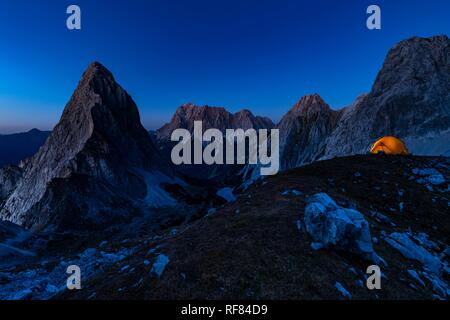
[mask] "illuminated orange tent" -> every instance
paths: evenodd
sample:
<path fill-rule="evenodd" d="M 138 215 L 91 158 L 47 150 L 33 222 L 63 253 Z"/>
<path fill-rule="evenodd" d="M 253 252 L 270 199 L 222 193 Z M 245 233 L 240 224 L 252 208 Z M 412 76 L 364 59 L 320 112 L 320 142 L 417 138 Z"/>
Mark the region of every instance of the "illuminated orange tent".
<path fill-rule="evenodd" d="M 376 141 L 373 145 L 371 149 L 371 153 L 373 154 L 377 154 L 381 153 L 393 155 L 408 155 L 409 153 L 404 142 L 397 138 L 392 136 L 386 136 Z"/>

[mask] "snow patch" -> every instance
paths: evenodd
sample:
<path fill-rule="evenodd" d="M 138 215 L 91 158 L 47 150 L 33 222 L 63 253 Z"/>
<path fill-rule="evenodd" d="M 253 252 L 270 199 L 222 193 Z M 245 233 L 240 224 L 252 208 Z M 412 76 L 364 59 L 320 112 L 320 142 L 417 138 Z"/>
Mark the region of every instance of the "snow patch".
<path fill-rule="evenodd" d="M 260 171 L 260 165 L 246 165 L 241 171 L 240 173 L 243 177 L 243 181 L 241 186 L 243 190 L 247 190 L 250 186 L 261 179 L 265 176 L 261 176 Z"/>
<path fill-rule="evenodd" d="M 158 171 L 149 172 L 140 170 L 140 172 L 143 176 L 145 180 L 147 187 L 147 194 L 144 201 L 148 205 L 156 208 L 168 206 L 175 206 L 178 202 L 168 194 L 160 185 L 164 183 L 171 184 L 184 184 L 181 180 L 169 177 Z"/>

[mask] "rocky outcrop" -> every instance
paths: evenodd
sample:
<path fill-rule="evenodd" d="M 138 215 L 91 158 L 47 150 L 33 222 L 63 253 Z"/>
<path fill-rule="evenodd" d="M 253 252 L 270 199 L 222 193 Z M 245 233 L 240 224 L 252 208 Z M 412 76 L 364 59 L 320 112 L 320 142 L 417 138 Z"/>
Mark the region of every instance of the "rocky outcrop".
<path fill-rule="evenodd" d="M 201 106 L 196 106 L 192 104 L 185 104 L 177 109 L 170 123 L 168 123 L 158 130 L 156 134 L 158 139 L 163 140 L 169 140 L 173 131 L 180 128 L 186 129 L 193 133 L 194 121 L 202 121 L 204 131 L 206 129 L 215 128 L 225 132 L 226 129 L 241 129 L 246 130 L 250 128 L 259 129 L 270 129 L 274 127 L 273 122 L 269 119 L 264 117 L 254 116 L 249 110 L 245 109 L 233 114 L 221 107 Z"/>
<path fill-rule="evenodd" d="M 420 155 L 441 155 L 448 151 L 448 143 L 450 135 L 450 39 L 446 36 L 438 36 L 430 38 L 414 38 L 400 42 L 388 54 L 381 71 L 378 75 L 370 93 L 360 99 L 349 109 L 336 129 L 327 140 L 327 147 L 323 158 L 365 153 L 369 150 L 371 142 L 382 136 L 391 135 L 396 136 L 404 140 L 412 153 Z"/>
<path fill-rule="evenodd" d="M 405 142 L 410 152 L 419 155 L 446 155 L 449 151 L 448 143 L 450 136 L 450 40 L 446 35 L 429 38 L 413 38 L 401 42 L 391 50 L 387 56 L 382 69 L 378 75 L 370 93 L 358 97 L 352 105 L 337 111 L 332 110 L 318 95 L 305 96 L 285 115 L 277 127 L 280 131 L 281 168 L 285 170 L 301 166 L 317 160 L 365 153 L 369 152 L 373 142 L 380 137 L 389 135 L 399 137 Z"/>
<path fill-rule="evenodd" d="M 308 199 L 308 204 L 305 209 L 304 223 L 307 231 L 313 239 L 313 247 L 317 249 L 322 248 L 332 247 L 359 255 L 365 258 L 371 258 L 376 257 L 373 247 L 368 223 L 362 214 L 355 210 L 343 208 L 339 206 L 326 193 L 321 193 L 313 196 Z"/>
<path fill-rule="evenodd" d="M 186 104 L 177 109 L 170 123 L 166 124 L 156 132 L 154 139 L 165 158 L 167 162 L 171 161 L 170 156 L 172 148 L 176 143 L 170 141 L 172 132 L 178 128 L 187 129 L 192 135 L 195 121 L 202 121 L 202 125 L 203 131 L 213 128 L 219 129 L 225 134 L 226 129 L 241 129 L 246 130 L 252 128 L 256 130 L 263 129 L 272 129 L 274 126 L 273 122 L 267 118 L 253 115 L 250 111 L 245 109 L 233 114 L 221 107 L 200 106 L 196 106 L 192 104 Z M 241 180 L 237 176 L 243 165 L 205 165 L 181 165 L 177 167 L 180 172 L 189 177 L 204 180 L 214 181 L 220 184 L 239 184 L 235 180 Z"/>
<path fill-rule="evenodd" d="M 153 186 L 148 185 L 148 180 L 142 172 L 158 171 L 161 175 L 171 176 L 171 170 L 162 160 L 148 133 L 141 124 L 137 106 L 124 89 L 117 84 L 112 74 L 99 63 L 93 63 L 86 70 L 73 95 L 65 108 L 61 119 L 46 142 L 35 155 L 23 164 L 23 174 L 17 186 L 5 202 L 0 214 L 0 218 L 30 228 L 40 228 L 51 222 L 59 223 L 69 217 L 80 225 L 87 221 L 103 223 L 118 216 L 127 217 L 135 213 L 141 199 L 145 199 Z"/>
<path fill-rule="evenodd" d="M 323 155 L 326 139 L 332 132 L 335 128 L 341 116 L 342 112 L 332 110 L 322 99 L 318 94 L 302 97 L 283 118 L 276 128 L 280 130 L 280 149 L 281 169 L 287 169 L 297 167 L 314 161 Z"/>

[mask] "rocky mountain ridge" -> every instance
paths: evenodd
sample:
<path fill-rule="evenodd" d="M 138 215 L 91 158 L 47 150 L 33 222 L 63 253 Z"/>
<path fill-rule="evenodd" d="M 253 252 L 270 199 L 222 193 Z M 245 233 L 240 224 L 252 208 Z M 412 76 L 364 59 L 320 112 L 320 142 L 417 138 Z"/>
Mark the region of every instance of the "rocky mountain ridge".
<path fill-rule="evenodd" d="M 244 109 L 233 114 L 222 107 L 203 106 L 199 106 L 189 103 L 178 108 L 175 113 L 170 122 L 166 124 L 156 131 L 157 138 L 161 140 L 169 140 L 173 130 L 181 128 L 193 132 L 194 121 L 202 121 L 203 125 L 203 130 L 214 128 L 221 130 L 223 133 L 227 129 L 241 129 L 246 130 L 250 128 L 259 129 L 271 129 L 274 125 L 272 121 L 268 118 L 253 115 L 251 111 Z"/>
<path fill-rule="evenodd" d="M 130 217 L 141 201 L 156 202 L 160 200 L 150 196 L 152 188 L 159 188 L 159 183 L 172 181 L 174 176 L 170 166 L 163 161 L 158 150 L 141 124 L 138 109 L 131 97 L 117 83 L 111 73 L 99 63 L 95 62 L 89 66 L 83 75 L 59 122 L 45 143 L 36 154 L 23 164 L 22 174 L 16 186 L 4 201 L 0 211 L 0 218 L 30 228 L 41 228 L 56 219 L 66 219 L 79 215 L 78 219 L 87 222 L 103 221 L 110 214 L 113 221 L 115 216 Z M 159 196 L 170 202 L 171 198 L 160 190 Z"/>

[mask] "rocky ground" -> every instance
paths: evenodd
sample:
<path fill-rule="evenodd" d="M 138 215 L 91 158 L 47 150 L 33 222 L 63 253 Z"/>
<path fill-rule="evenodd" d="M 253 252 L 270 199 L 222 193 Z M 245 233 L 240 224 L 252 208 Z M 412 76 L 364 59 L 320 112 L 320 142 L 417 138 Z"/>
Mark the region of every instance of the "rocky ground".
<path fill-rule="evenodd" d="M 450 220 L 450 162 L 449 158 L 370 156 L 356 156 L 325 161 L 289 171 L 257 182 L 233 201 L 187 219 L 176 219 L 177 215 L 172 209 L 157 214 L 164 222 L 158 229 L 149 219 L 146 224 L 141 220 L 103 233 L 80 236 L 74 239 L 73 235 L 47 235 L 45 256 L 41 256 L 35 242 L 19 249 L 35 252 L 37 257 L 22 257 L 24 262 L 0 267 L 0 298 L 69 299 L 341 299 L 449 299 L 450 290 L 449 248 Z M 72 264 L 80 265 L 82 272 L 82 290 L 72 291 L 65 290 L 66 268 Z M 380 266 L 383 274 L 381 290 L 368 290 L 366 286 L 366 268 L 375 263 Z M 11 238 L 13 230 L 7 229 L 3 242 Z M 321 210 L 319 221 L 311 218 Z M 17 257 L 20 253 L 8 252 Z M 363 228 L 366 222 L 369 230 Z"/>

